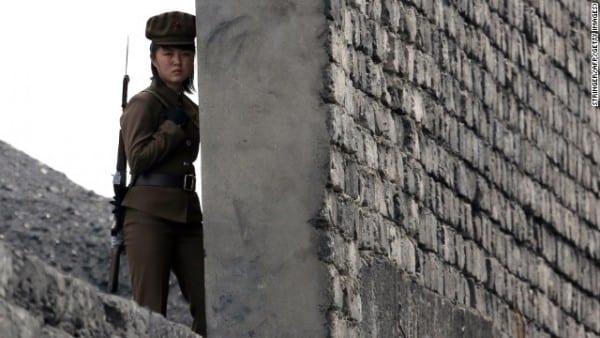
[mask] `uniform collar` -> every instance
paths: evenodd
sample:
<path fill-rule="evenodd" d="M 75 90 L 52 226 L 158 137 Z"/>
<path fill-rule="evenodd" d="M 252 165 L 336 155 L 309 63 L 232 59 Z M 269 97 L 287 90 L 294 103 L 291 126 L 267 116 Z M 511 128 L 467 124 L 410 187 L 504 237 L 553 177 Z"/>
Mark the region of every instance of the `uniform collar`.
<path fill-rule="evenodd" d="M 173 105 L 183 105 L 183 99 L 184 93 L 178 94 L 168 87 L 164 85 L 158 85 L 157 81 L 153 80 L 149 88 L 151 90 L 158 94 L 167 101 L 168 104 Z"/>

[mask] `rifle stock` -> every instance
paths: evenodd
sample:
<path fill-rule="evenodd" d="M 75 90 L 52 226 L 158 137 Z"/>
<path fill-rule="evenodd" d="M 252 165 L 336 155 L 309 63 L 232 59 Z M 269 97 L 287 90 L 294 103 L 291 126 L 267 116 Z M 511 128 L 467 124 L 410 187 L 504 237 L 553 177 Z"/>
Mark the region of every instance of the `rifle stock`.
<path fill-rule="evenodd" d="M 122 244 L 111 247 L 111 258 L 110 273 L 110 277 L 108 285 L 108 291 L 111 293 L 116 293 L 118 290 L 119 276 L 120 262 L 120 258 L 124 248 Z"/>
<path fill-rule="evenodd" d="M 127 190 L 120 190 L 121 194 L 115 190 L 116 197 L 113 203 L 116 207 L 113 211 L 115 219 L 115 223 L 111 229 L 111 254 L 110 252 L 111 260 L 109 273 L 108 292 L 112 293 L 116 293 L 118 289 L 120 262 L 121 255 L 124 251 L 123 233 L 122 235 L 124 216 L 124 210 L 120 204 L 124 195 Z M 114 189 L 117 189 L 116 185 Z"/>

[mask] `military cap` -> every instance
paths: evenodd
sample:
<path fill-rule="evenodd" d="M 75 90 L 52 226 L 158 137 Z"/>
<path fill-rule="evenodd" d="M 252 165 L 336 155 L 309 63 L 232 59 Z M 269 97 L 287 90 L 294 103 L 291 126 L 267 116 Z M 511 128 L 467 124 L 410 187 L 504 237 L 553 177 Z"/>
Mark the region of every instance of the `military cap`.
<path fill-rule="evenodd" d="M 187 13 L 176 11 L 172 11 L 150 17 L 147 22 L 145 34 L 147 38 L 157 45 L 185 45 L 194 44 L 194 39 L 196 35 L 196 29 L 195 16 Z"/>

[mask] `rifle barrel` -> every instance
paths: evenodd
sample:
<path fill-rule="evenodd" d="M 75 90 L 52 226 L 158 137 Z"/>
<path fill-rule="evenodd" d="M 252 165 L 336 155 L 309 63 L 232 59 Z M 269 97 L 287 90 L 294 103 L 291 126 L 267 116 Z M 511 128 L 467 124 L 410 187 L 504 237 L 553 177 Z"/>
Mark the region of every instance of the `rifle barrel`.
<path fill-rule="evenodd" d="M 127 36 L 126 55 L 125 65 L 125 69 L 123 81 L 122 94 L 122 102 L 121 106 L 123 110 L 124 109 L 127 103 L 127 96 L 129 79 L 128 72 L 128 64 L 129 44 L 129 36 Z"/>

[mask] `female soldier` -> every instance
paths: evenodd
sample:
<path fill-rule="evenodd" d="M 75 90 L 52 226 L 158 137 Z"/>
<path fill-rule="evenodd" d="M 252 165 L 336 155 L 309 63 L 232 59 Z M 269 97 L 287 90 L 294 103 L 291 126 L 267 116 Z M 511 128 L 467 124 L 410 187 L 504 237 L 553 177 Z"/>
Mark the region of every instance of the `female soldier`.
<path fill-rule="evenodd" d="M 121 121 L 121 126 L 125 151 L 132 176 L 131 184 L 122 204 L 126 207 L 123 235 L 131 274 L 134 301 L 164 315 L 166 311 L 170 270 L 175 273 L 184 296 L 189 301 L 193 320 L 192 330 L 206 336 L 203 241 L 202 216 L 198 197 L 195 191 L 195 170 L 192 164 L 197 157 L 199 149 L 199 107 L 183 94 L 192 90 L 195 52 L 195 15 L 179 12 L 168 12 L 149 18 L 146 27 L 146 37 L 151 40 L 150 55 L 153 78 L 150 86 L 133 97 L 126 106 Z"/>

